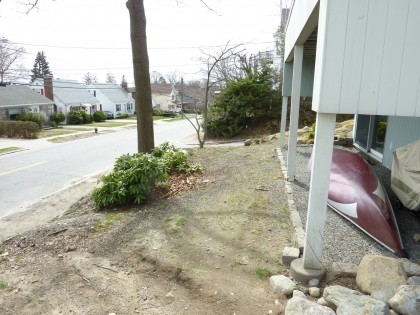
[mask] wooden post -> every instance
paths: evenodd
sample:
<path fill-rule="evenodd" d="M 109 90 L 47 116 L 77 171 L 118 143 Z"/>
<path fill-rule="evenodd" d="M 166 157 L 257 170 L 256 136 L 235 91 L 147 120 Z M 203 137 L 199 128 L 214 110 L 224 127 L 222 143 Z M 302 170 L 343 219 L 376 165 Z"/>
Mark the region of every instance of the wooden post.
<path fill-rule="evenodd" d="M 332 159 L 336 114 L 329 114 L 317 113 L 314 146 L 312 156 L 312 161 L 310 185 L 308 206 L 306 228 L 306 233 L 303 257 L 303 264 L 304 268 L 313 269 L 322 269 L 321 260 L 323 240 L 324 226 L 326 213 L 330 174 Z"/>
<path fill-rule="evenodd" d="M 284 147 L 285 143 L 286 122 L 287 116 L 287 112 L 288 98 L 287 96 L 283 96 L 282 105 L 281 121 L 280 126 L 280 133 L 279 146 L 281 150 Z"/>
<path fill-rule="evenodd" d="M 288 152 L 287 159 L 287 181 L 293 181 L 295 177 L 296 157 L 297 133 L 298 129 L 299 109 L 300 104 L 301 84 L 302 71 L 303 55 L 303 45 L 296 45 L 294 48 L 293 75 L 292 82 L 291 109 L 289 128 Z"/>

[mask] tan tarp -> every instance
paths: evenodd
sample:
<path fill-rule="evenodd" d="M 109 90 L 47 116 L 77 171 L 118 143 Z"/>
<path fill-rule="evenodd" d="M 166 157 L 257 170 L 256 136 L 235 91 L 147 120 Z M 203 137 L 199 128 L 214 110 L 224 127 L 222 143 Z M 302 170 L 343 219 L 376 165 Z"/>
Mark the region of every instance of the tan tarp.
<path fill-rule="evenodd" d="M 418 211 L 420 210 L 420 139 L 403 147 L 396 149 L 393 155 L 393 160 L 391 172 L 391 188 L 404 206 L 410 209 Z"/>

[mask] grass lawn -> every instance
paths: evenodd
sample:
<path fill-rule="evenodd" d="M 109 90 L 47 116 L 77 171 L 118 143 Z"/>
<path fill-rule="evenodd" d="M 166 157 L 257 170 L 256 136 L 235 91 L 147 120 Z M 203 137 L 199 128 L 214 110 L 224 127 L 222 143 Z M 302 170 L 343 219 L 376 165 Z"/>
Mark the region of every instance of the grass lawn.
<path fill-rule="evenodd" d="M 106 120 L 108 121 L 100 122 L 94 122 L 89 124 L 85 124 L 81 126 L 101 127 L 118 127 L 131 125 L 136 122 L 128 122 L 116 121 L 112 121 Z"/>
<path fill-rule="evenodd" d="M 70 134 L 77 132 L 77 130 L 67 129 L 50 129 L 48 130 L 41 130 L 41 131 L 37 133 L 37 138 L 46 138 L 63 135 Z"/>
<path fill-rule="evenodd" d="M 5 148 L 0 148 L 0 154 L 1 154 L 17 151 L 22 150 L 22 148 L 16 147 L 9 147 Z"/>
<path fill-rule="evenodd" d="M 171 118 L 167 116 L 153 116 L 153 119 L 154 121 L 159 120 L 168 119 L 166 120 L 170 121 L 174 119 L 178 120 L 180 118 Z M 136 121 L 137 117 L 135 116 L 133 116 L 125 119 L 130 120 Z"/>

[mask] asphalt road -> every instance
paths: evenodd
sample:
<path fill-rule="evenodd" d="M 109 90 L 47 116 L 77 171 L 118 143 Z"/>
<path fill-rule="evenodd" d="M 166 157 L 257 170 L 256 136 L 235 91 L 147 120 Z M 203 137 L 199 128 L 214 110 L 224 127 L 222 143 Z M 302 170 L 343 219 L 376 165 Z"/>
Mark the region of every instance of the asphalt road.
<path fill-rule="evenodd" d="M 36 141 L 31 143 L 27 142 L 30 149 L 0 156 L 0 218 L 22 211 L 30 204 L 92 176 L 112 168 L 115 159 L 123 154 L 137 152 L 137 136 L 136 129 L 121 129 L 116 132 L 69 142 L 59 143 L 48 142 L 44 139 L 28 141 Z M 195 131 L 188 121 L 160 122 L 154 126 L 155 146 L 165 141 L 169 141 L 178 147 L 186 147 L 198 143 L 194 135 Z"/>

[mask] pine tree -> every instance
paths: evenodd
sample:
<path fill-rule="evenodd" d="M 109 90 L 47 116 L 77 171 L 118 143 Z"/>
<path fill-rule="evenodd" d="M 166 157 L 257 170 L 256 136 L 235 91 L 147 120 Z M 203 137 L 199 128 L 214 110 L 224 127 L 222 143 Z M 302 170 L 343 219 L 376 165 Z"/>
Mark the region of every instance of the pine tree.
<path fill-rule="evenodd" d="M 49 68 L 49 64 L 46 60 L 46 57 L 43 51 L 37 53 L 32 71 L 32 73 L 31 78 L 33 82 L 36 78 L 42 78 L 46 75 L 52 75 L 52 73 Z"/>

